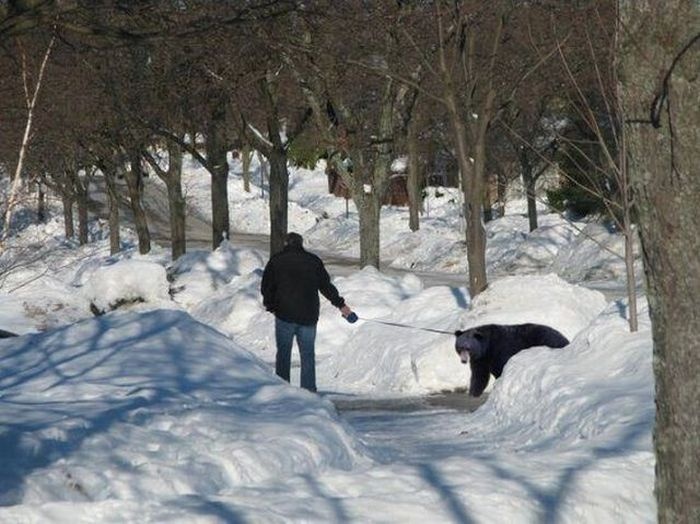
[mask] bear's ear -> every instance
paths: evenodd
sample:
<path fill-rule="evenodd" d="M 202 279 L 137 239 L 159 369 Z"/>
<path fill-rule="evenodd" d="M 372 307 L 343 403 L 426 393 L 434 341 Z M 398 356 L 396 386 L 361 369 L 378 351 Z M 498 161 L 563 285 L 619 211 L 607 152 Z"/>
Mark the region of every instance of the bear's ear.
<path fill-rule="evenodd" d="M 465 332 L 461 330 L 456 330 L 454 333 L 455 336 L 458 337 Z"/>

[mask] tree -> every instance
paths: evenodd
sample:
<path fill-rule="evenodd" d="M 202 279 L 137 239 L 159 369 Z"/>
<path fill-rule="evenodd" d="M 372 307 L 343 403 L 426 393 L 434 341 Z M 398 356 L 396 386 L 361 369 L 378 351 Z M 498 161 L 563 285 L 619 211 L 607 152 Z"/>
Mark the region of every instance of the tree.
<path fill-rule="evenodd" d="M 291 39 L 281 47 L 287 66 L 291 69 L 309 104 L 328 161 L 339 174 L 348 190 L 358 211 L 360 240 L 360 265 L 380 267 L 380 214 L 382 202 L 390 181 L 390 167 L 395 155 L 397 142 L 406 132 L 408 110 L 415 100 L 412 86 L 398 82 L 389 72 L 398 64 L 399 46 L 394 29 L 403 14 L 400 4 L 349 2 L 341 5 L 335 4 L 325 17 L 297 17 L 299 40 Z"/>
<path fill-rule="evenodd" d="M 656 422 L 654 434 L 656 457 L 656 492 L 659 523 L 700 523 L 700 411 L 700 315 L 700 206 L 700 178 L 697 173 L 700 162 L 700 77 L 700 4 L 693 0 L 671 0 L 661 3 L 650 0 L 619 1 L 622 45 L 622 98 L 627 113 L 631 177 L 637 205 L 654 345 L 654 371 L 656 386 Z"/>
<path fill-rule="evenodd" d="M 250 27 L 247 31 L 238 33 L 236 41 L 243 47 L 253 44 L 254 48 L 238 60 L 237 75 L 228 81 L 236 92 L 232 97 L 237 115 L 239 135 L 247 144 L 264 156 L 269 167 L 270 254 L 275 254 L 283 249 L 288 227 L 288 205 L 289 177 L 288 166 L 290 147 L 306 127 L 311 113 L 299 93 L 299 89 L 284 62 L 276 44 L 276 35 L 285 34 L 290 30 L 290 19 L 269 21 L 260 27 Z M 244 182 L 249 165 L 245 166 L 247 152 L 244 150 Z"/>
<path fill-rule="evenodd" d="M 553 165 L 555 153 L 557 149 L 556 131 L 552 122 L 553 116 L 549 110 L 548 104 L 552 100 L 541 92 L 532 97 L 537 100 L 523 105 L 508 116 L 503 115 L 498 121 L 505 130 L 505 136 L 508 140 L 514 155 L 518 161 L 526 196 L 528 213 L 529 228 L 531 232 L 538 228 L 536 184 L 541 176 Z"/>
<path fill-rule="evenodd" d="M 171 257 L 173 261 L 186 253 L 186 203 L 181 184 L 183 157 L 182 147 L 176 141 L 168 141 L 166 146 L 168 163 L 167 168 L 163 168 L 158 154 L 147 149 L 142 150 L 141 154 L 159 178 L 165 183 L 168 197 L 171 250 Z"/>
<path fill-rule="evenodd" d="M 37 103 L 48 61 L 55 43 L 55 35 L 53 35 L 45 49 L 36 74 L 36 79 L 32 86 L 31 81 L 32 74 L 29 70 L 26 52 L 21 40 L 16 40 L 20 57 L 22 82 L 26 107 L 26 119 L 21 142 L 19 146 L 18 157 L 7 204 L 4 210 L 3 219 L 4 226 L 0 236 L 0 245 L 9 236 L 13 209 L 17 202 L 22 179 L 25 158 L 29 145 Z"/>
<path fill-rule="evenodd" d="M 466 222 L 466 239 L 469 277 L 469 291 L 472 298 L 482 292 L 487 286 L 485 251 L 486 247 L 486 236 L 482 218 L 485 178 L 487 130 L 497 111 L 497 61 L 502 49 L 507 7 L 504 2 L 496 2 L 488 9 L 483 9 L 471 2 L 461 2 L 450 8 L 446 2 L 437 2 L 436 12 L 438 55 L 438 72 L 442 85 L 442 98 L 447 109 L 464 195 L 464 214 Z"/>

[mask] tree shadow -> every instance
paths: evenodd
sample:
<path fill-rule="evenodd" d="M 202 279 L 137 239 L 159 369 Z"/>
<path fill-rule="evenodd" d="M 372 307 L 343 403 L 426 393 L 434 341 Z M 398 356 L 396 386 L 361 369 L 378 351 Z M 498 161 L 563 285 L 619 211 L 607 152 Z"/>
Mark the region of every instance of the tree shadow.
<path fill-rule="evenodd" d="M 458 307 L 461 309 L 468 309 L 468 301 L 466 296 L 464 292 L 459 288 L 454 287 L 450 286 L 450 290 L 454 297 Z"/>
<path fill-rule="evenodd" d="M 326 501 L 332 513 L 333 517 L 330 521 L 339 524 L 351 522 L 351 518 L 346 511 L 342 503 L 342 498 L 329 495 L 323 491 L 323 487 L 313 475 L 305 474 L 300 476 L 305 482 L 315 496 Z"/>
<path fill-rule="evenodd" d="M 143 409 L 183 398 L 193 400 L 197 390 L 217 391 L 225 386 L 215 367 L 205 372 L 188 369 L 188 358 L 202 358 L 188 355 L 178 324 L 190 322 L 190 316 L 178 311 L 154 311 L 146 313 L 101 317 L 58 329 L 48 335 L 29 335 L 15 340 L 16 347 L 0 356 L 0 461 L 2 468 L 0 479 L 0 507 L 21 504 L 26 480 L 31 474 L 73 454 L 91 437 L 108 432 L 113 425 L 131 421 L 136 415 L 143 419 Z M 75 381 L 85 388 L 76 393 L 79 398 L 66 398 L 68 391 L 64 386 Z M 92 397 L 93 391 L 100 391 L 101 395 Z M 115 360 L 120 352 L 128 353 Z M 56 394 L 56 398 L 47 398 L 49 394 Z"/>
<path fill-rule="evenodd" d="M 169 507 L 176 507 L 182 510 L 188 515 L 193 515 L 211 517 L 217 517 L 227 524 L 245 524 L 246 522 L 242 515 L 229 505 L 219 501 L 210 500 L 202 496 L 198 495 L 189 494 L 173 500 L 167 501 L 166 504 Z"/>
<path fill-rule="evenodd" d="M 489 467 L 499 478 L 518 483 L 525 489 L 532 499 L 538 502 L 541 508 L 540 514 L 535 521 L 547 524 L 554 524 L 560 521 L 560 513 L 567 496 L 574 486 L 577 476 L 594 466 L 599 460 L 609 458 L 622 456 L 632 449 L 637 441 L 649 434 L 651 422 L 645 419 L 640 419 L 635 423 L 631 424 L 617 442 L 596 447 L 592 449 L 590 455 L 562 470 L 557 481 L 553 487 L 548 489 L 538 486 L 524 475 L 509 471 L 489 456 L 475 456 L 474 458 Z"/>
<path fill-rule="evenodd" d="M 447 510 L 452 517 L 452 521 L 461 524 L 470 524 L 476 521 L 469 516 L 466 508 L 464 507 L 463 500 L 447 482 L 443 479 L 441 475 L 432 464 L 423 463 L 416 466 L 419 471 L 422 478 L 438 493 L 445 504 Z"/>

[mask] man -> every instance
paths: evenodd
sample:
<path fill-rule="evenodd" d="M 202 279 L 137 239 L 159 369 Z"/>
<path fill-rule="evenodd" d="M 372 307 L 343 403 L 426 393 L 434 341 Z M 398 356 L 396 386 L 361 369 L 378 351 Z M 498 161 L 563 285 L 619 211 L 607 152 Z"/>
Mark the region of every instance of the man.
<path fill-rule="evenodd" d="M 320 309 L 319 292 L 335 306 L 340 309 L 341 315 L 350 322 L 355 322 L 358 318 L 347 305 L 332 283 L 321 259 L 303 249 L 303 238 L 299 234 L 291 232 L 286 236 L 284 249 L 271 257 L 265 268 L 262 280 L 261 289 L 264 307 L 275 315 L 276 361 L 276 374 L 289 382 L 292 343 L 295 336 L 299 348 L 301 363 L 300 386 L 310 391 L 316 391 L 315 365 L 315 348 L 316 328 Z"/>

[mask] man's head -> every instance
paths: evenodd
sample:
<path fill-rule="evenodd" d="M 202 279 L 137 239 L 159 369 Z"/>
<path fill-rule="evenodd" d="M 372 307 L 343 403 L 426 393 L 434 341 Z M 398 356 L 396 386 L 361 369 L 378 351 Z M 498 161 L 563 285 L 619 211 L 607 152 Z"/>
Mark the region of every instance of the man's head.
<path fill-rule="evenodd" d="M 296 247 L 300 248 L 303 247 L 303 237 L 297 233 L 293 232 L 289 232 L 285 239 L 285 246 Z"/>

